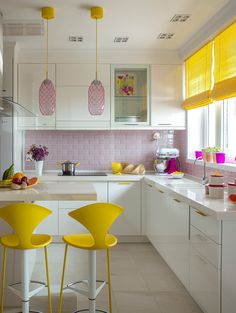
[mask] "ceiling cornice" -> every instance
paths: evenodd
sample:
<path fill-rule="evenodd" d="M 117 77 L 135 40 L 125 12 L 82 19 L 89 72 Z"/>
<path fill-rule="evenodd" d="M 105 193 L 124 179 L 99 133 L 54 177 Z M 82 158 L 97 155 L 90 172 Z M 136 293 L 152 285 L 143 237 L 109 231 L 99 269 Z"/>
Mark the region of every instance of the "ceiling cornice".
<path fill-rule="evenodd" d="M 197 50 L 206 43 L 210 40 L 213 39 L 218 32 L 226 27 L 231 23 L 236 20 L 236 0 L 232 0 L 223 8 L 210 20 L 194 35 L 179 49 L 178 53 L 179 57 L 183 60 L 190 56 L 193 52 Z"/>

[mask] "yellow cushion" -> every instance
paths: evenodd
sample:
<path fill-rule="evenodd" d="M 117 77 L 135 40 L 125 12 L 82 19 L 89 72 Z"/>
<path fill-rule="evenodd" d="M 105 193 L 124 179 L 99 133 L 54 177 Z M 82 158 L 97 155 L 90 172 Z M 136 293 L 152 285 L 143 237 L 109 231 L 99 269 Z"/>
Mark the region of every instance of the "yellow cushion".
<path fill-rule="evenodd" d="M 64 242 L 70 245 L 78 248 L 92 250 L 97 248 L 94 248 L 95 242 L 91 234 L 69 234 L 71 235 L 67 235 L 63 236 L 63 238 Z M 105 238 L 105 242 L 106 246 L 104 248 L 108 247 L 107 248 L 115 246 L 117 243 L 117 239 L 114 235 L 108 234 L 107 234 Z"/>
<path fill-rule="evenodd" d="M 46 246 L 50 243 L 52 242 L 52 236 L 44 234 L 32 234 L 31 239 L 32 248 L 40 248 Z M 0 241 L 2 245 L 8 248 L 21 249 L 26 249 L 28 248 L 21 245 L 20 246 L 20 242 L 18 236 L 13 234 L 14 235 L 7 235 L 0 238 Z"/>

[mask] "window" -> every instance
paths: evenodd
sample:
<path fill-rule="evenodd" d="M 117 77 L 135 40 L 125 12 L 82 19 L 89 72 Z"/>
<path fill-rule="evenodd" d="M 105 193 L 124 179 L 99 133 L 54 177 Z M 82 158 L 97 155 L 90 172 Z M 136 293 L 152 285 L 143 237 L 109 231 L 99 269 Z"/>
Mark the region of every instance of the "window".
<path fill-rule="evenodd" d="M 194 159 L 195 157 L 194 150 L 200 150 L 205 147 L 210 146 L 214 147 L 215 146 L 219 147 L 226 152 L 227 156 L 234 161 L 236 154 L 236 143 L 235 139 L 236 129 L 236 97 L 229 99 L 215 102 L 207 106 L 194 109 L 187 112 L 188 126 L 188 158 Z"/>

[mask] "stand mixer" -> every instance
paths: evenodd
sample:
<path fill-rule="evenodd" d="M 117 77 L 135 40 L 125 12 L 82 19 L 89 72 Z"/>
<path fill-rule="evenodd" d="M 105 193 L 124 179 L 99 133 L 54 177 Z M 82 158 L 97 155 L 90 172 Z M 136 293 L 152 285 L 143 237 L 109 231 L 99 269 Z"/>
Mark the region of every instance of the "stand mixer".
<path fill-rule="evenodd" d="M 180 165 L 178 157 L 179 157 L 179 150 L 175 148 L 161 148 L 157 153 L 156 155 L 157 157 L 154 162 L 154 169 L 156 173 L 161 174 L 170 174 L 176 171 L 179 171 Z"/>

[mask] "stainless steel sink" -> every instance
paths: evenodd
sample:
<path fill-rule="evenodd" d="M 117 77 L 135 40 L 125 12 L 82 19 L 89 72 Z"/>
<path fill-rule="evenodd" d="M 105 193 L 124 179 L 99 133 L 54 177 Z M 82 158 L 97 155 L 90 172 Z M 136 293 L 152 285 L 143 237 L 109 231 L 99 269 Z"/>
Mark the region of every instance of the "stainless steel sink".
<path fill-rule="evenodd" d="M 104 172 L 76 172 L 75 176 L 106 176 L 108 175 Z"/>

